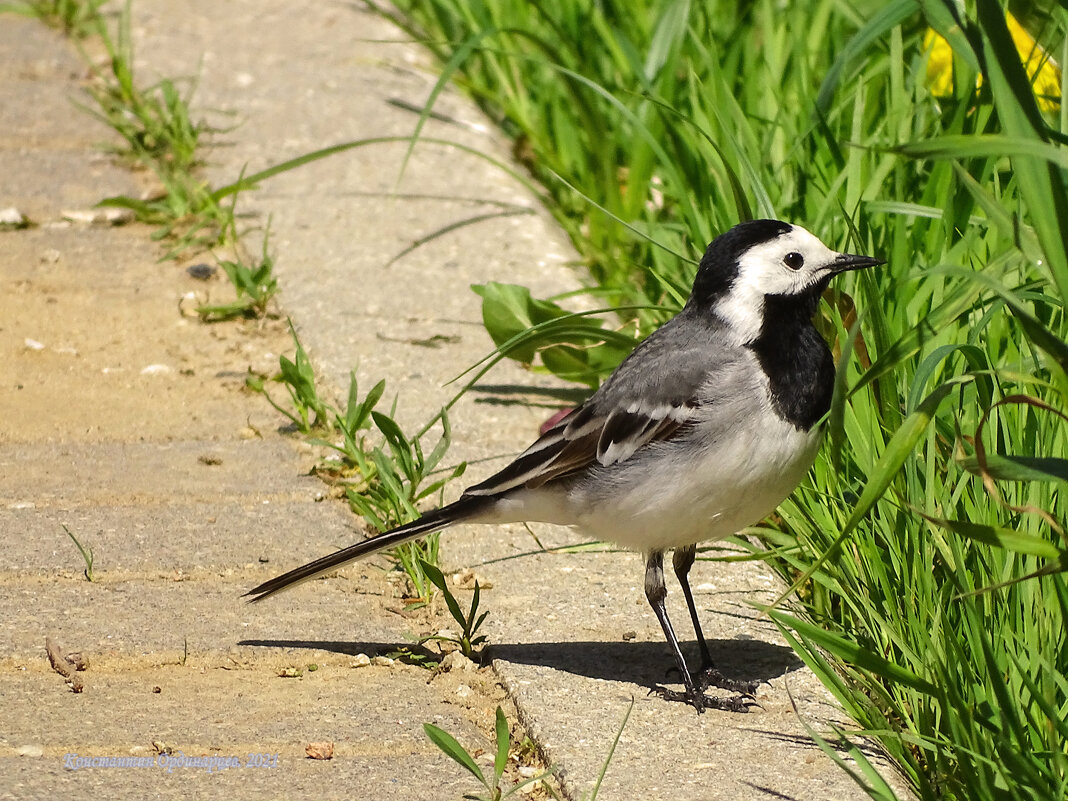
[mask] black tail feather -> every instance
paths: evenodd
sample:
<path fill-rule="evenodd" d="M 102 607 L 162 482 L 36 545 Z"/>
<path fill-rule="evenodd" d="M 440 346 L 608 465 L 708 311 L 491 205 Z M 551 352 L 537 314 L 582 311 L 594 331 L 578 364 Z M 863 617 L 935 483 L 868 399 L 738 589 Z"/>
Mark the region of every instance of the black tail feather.
<path fill-rule="evenodd" d="M 246 593 L 243 597 L 253 596 L 251 602 L 260 601 L 286 589 L 384 549 L 396 546 L 466 520 L 488 505 L 489 498 L 463 497 L 456 502 L 425 514 L 417 520 L 320 558 L 263 583 Z"/>

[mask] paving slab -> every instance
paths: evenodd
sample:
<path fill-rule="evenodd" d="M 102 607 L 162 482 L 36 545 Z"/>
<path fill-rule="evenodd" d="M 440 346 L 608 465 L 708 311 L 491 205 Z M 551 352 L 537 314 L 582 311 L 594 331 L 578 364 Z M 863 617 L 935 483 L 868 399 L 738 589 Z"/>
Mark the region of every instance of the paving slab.
<path fill-rule="evenodd" d="M 422 723 L 430 720 L 469 741 L 480 735 L 455 705 L 427 695 L 425 669 L 325 665 L 296 679 L 236 666 L 206 668 L 191 664 L 115 670 L 90 668 L 86 673 L 87 690 L 70 694 L 59 675 L 38 670 L 20 675 L 0 673 L 0 698 L 5 708 L 5 723 L 0 739 L 0 799 L 22 799 L 91 794 L 110 798 L 261 797 L 312 797 L 326 799 L 373 797 L 455 799 L 472 788 L 422 734 Z M 73 767 L 95 757 L 138 758 L 141 767 Z M 307 744 L 332 742 L 334 757 L 327 762 L 307 758 Z M 182 762 L 182 758 L 216 757 L 216 764 L 238 765 L 215 770 Z M 397 702 L 384 708 L 375 698 L 382 693 L 397 697 Z M 281 690 L 288 702 L 280 707 L 275 700 Z M 18 754 L 28 750 L 41 756 L 32 759 Z M 153 742 L 170 751 L 161 755 Z"/>
<path fill-rule="evenodd" d="M 171 263 L 159 264 L 160 250 L 147 240 L 149 230 L 45 225 L 34 229 L 3 233 L 3 271 L 0 275 L 0 357 L 5 365 L 0 396 L 0 443 L 103 441 L 234 436 L 251 424 L 277 424 L 278 416 L 262 403 L 245 407 L 231 403 L 235 389 L 243 388 L 246 371 L 277 371 L 278 353 L 289 345 L 280 321 L 269 327 L 245 326 L 242 332 L 226 326 L 207 327 L 178 313 L 185 294 L 206 292 L 205 286 Z M 21 162 L 4 176 L 33 172 L 32 181 L 57 193 L 47 204 L 46 217 L 56 223 L 69 193 L 40 164 Z M 0 203 L 23 207 L 20 195 L 5 195 L 11 184 L 0 184 Z M 85 192 L 100 192 L 93 176 L 82 173 Z M 75 161 L 61 167 L 65 180 L 73 181 Z M 80 163 L 95 152 L 87 141 Z M 126 171 L 126 192 L 136 189 Z M 16 478 L 7 472 L 0 482 Z M 25 414 L 27 408 L 46 413 Z"/>
<path fill-rule="evenodd" d="M 311 502 L 321 497 L 327 486 L 307 473 L 313 461 L 297 454 L 292 440 L 276 435 L 265 438 L 239 439 L 240 432 L 236 425 L 230 429 L 231 439 L 168 439 L 121 441 L 22 442 L 0 445 L 0 506 L 11 507 L 32 503 L 35 507 L 93 505 L 100 506 L 134 498 L 146 504 L 166 505 L 194 501 L 244 500 L 256 503 L 301 499 Z M 237 408 L 229 408 L 234 420 L 241 411 L 263 411 L 260 403 L 237 404 Z M 175 434 L 191 427 L 186 419 L 168 420 Z M 70 482 L 71 474 L 80 472 L 95 479 L 80 485 Z M 166 397 L 183 405 L 186 399 L 173 392 Z M 236 391 L 230 392 L 229 399 L 252 400 Z M 170 411 L 156 406 L 157 416 Z M 141 433 L 135 429 L 128 432 L 134 438 Z"/>
<path fill-rule="evenodd" d="M 412 627 L 398 612 L 399 604 L 377 578 L 358 587 L 344 580 L 319 589 L 309 601 L 300 604 L 250 605 L 240 597 L 248 587 L 249 576 L 269 577 L 269 571 L 203 570 L 186 567 L 180 571 L 157 571 L 111 576 L 105 573 L 91 583 L 71 569 L 47 582 L 39 580 L 4 581 L 0 586 L 0 610 L 6 612 L 0 626 L 0 653 L 25 661 L 41 657 L 45 636 L 54 636 L 72 650 L 134 656 L 146 653 L 165 654 L 168 659 L 185 651 L 226 653 L 237 644 L 250 643 L 263 647 L 295 647 L 356 654 L 393 650 L 410 642 L 406 636 Z"/>
<path fill-rule="evenodd" d="M 62 527 L 66 526 L 85 546 L 93 548 L 95 573 L 103 578 L 114 573 L 157 573 L 188 569 L 194 564 L 198 570 L 223 570 L 256 565 L 266 572 L 276 571 L 289 563 L 289 553 L 276 542 L 266 542 L 265 531 L 305 532 L 301 541 L 324 548 L 341 546 L 363 535 L 353 518 L 337 503 L 320 504 L 322 509 L 311 506 L 307 500 L 259 498 L 242 504 L 223 498 L 210 502 L 149 505 L 120 502 L 103 506 L 90 505 L 23 508 L 0 511 L 0 529 L 21 534 L 8 543 L 0 562 L 0 575 L 9 572 L 18 576 L 49 575 L 62 566 L 78 576 L 84 570 L 81 556 Z"/>

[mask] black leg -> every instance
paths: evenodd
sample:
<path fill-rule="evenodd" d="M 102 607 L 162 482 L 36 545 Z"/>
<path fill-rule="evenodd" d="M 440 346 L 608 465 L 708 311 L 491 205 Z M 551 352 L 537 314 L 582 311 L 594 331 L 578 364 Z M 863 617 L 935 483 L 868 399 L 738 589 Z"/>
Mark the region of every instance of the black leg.
<path fill-rule="evenodd" d="M 688 575 L 695 561 L 696 545 L 689 545 L 680 548 L 676 548 L 673 555 L 673 567 L 681 587 L 688 607 L 701 655 L 701 668 L 702 672 L 713 668 L 713 662 L 702 629 L 699 617 L 688 580 Z"/>
<path fill-rule="evenodd" d="M 710 687 L 715 687 L 752 696 L 755 692 L 758 682 L 746 682 L 730 679 L 722 675 L 715 667 L 707 645 L 689 583 L 688 576 L 696 557 L 696 544 L 675 549 L 673 556 L 673 567 L 682 589 L 689 611 L 695 632 L 701 656 L 701 667 L 696 684 L 702 692 Z"/>
<path fill-rule="evenodd" d="M 686 702 L 693 706 L 699 713 L 708 708 L 737 712 L 747 712 L 752 699 L 742 696 L 726 698 L 705 695 L 704 691 L 695 684 L 687 665 L 667 613 L 665 602 L 667 592 L 663 574 L 663 551 L 656 551 L 647 555 L 645 581 L 645 590 L 647 598 L 661 625 L 662 629 L 675 658 L 686 691 L 681 693 L 661 688 L 656 689 L 666 699 Z"/>

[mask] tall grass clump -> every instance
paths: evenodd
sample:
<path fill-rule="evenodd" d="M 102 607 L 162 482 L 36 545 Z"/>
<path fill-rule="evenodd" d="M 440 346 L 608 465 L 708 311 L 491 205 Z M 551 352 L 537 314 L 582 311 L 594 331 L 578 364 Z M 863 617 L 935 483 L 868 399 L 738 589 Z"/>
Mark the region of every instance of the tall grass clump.
<path fill-rule="evenodd" d="M 710 238 L 742 219 L 771 216 L 801 223 L 833 246 L 883 256 L 888 266 L 847 279 L 825 307 L 823 324 L 841 356 L 828 440 L 807 483 L 758 532 L 763 555 L 796 590 L 772 615 L 794 647 L 865 730 L 880 741 L 921 799 L 1060 799 L 1068 789 L 1068 554 L 1064 538 L 1068 442 L 1068 352 L 1064 306 L 1068 291 L 1068 154 L 1060 72 L 1048 53 L 1065 60 L 1068 17 L 1060 5 L 1008 10 L 996 2 L 748 2 L 516 0 L 400 0 L 404 23 L 437 51 L 446 68 L 507 131 L 612 302 L 646 307 L 633 313 L 644 333 L 684 300 L 699 255 Z M 544 320 L 516 353 L 529 362 L 540 346 L 571 347 L 595 366 L 599 340 L 620 351 L 615 331 L 555 325 L 551 307 L 529 300 Z M 517 315 L 510 328 L 498 288 L 479 290 L 497 342 L 515 342 Z M 874 798 L 893 796 L 857 750 L 854 771 Z"/>

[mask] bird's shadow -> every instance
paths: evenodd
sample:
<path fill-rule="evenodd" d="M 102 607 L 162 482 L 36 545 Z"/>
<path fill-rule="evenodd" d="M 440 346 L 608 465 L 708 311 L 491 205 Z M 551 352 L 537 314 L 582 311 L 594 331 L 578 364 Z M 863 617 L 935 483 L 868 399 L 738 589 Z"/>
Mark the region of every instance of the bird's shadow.
<path fill-rule="evenodd" d="M 546 667 L 590 678 L 651 685 L 679 679 L 667 643 L 653 642 L 624 642 L 578 641 L 499 644 L 488 646 L 485 651 L 485 659 L 498 659 L 517 664 Z M 708 640 L 709 647 L 717 667 L 725 676 L 742 681 L 765 682 L 800 668 L 802 663 L 789 648 L 755 639 Z M 424 656 L 433 656 L 426 648 L 410 644 L 358 641 L 266 640 L 240 640 L 241 646 L 312 649 L 350 655 L 362 653 L 372 655 L 392 653 L 402 649 Z M 700 663 L 695 643 L 687 643 L 684 648 L 690 668 L 695 671 Z"/>

